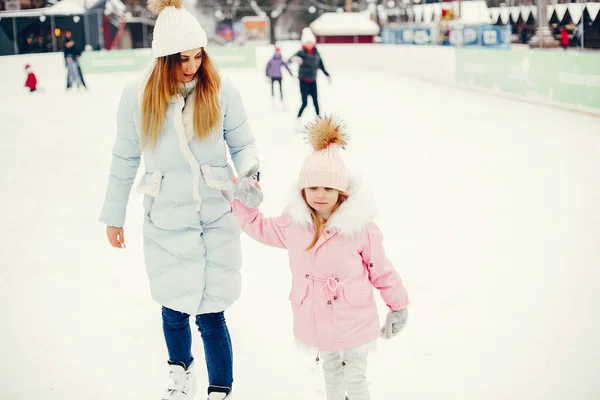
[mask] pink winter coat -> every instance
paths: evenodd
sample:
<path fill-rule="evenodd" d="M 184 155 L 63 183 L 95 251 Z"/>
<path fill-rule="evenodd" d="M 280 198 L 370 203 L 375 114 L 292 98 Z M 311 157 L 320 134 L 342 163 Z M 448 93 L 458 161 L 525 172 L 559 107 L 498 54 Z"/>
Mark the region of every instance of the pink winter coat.
<path fill-rule="evenodd" d="M 233 212 L 245 233 L 263 244 L 288 249 L 292 278 L 292 286 L 289 297 L 294 317 L 294 334 L 300 341 L 324 351 L 332 351 L 357 346 L 372 341 L 380 336 L 380 324 L 372 287 L 377 288 L 391 311 L 402 310 L 410 304 L 407 293 L 398 274 L 385 255 L 382 234 L 369 215 L 361 207 L 360 197 L 353 195 L 337 210 L 327 223 L 325 232 L 310 251 L 305 250 L 312 241 L 314 232 L 308 209 L 300 194 L 280 217 L 266 218 L 256 209 L 250 209 L 236 199 L 233 203 Z"/>

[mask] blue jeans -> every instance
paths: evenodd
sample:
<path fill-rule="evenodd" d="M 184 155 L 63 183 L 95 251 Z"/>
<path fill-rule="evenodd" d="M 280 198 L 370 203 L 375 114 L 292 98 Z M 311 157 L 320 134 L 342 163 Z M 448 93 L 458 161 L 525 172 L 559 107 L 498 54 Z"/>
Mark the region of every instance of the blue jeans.
<path fill-rule="evenodd" d="M 195 321 L 203 341 L 205 357 L 208 373 L 209 386 L 208 393 L 215 392 L 229 393 L 232 387 L 233 379 L 233 357 L 231 340 L 223 312 L 218 313 L 200 314 L 195 317 Z M 168 351 L 170 364 L 183 364 L 186 368 L 190 366 L 193 360 L 191 352 L 192 337 L 189 322 L 190 315 L 163 307 L 162 311 L 163 331 Z"/>

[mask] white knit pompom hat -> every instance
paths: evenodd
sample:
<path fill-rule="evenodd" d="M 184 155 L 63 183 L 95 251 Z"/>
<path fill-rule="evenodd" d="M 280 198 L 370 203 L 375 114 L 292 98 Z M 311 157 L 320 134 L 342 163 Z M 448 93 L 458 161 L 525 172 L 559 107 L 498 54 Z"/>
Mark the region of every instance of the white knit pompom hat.
<path fill-rule="evenodd" d="M 301 36 L 301 44 L 311 43 L 316 44 L 316 38 L 312 31 L 309 27 L 305 27 L 302 31 Z"/>
<path fill-rule="evenodd" d="M 318 117 L 316 121 L 308 128 L 308 140 L 315 151 L 305 159 L 299 175 L 299 185 L 301 189 L 309 187 L 329 187 L 343 192 L 347 192 L 349 188 L 349 180 L 346 165 L 340 154 L 340 150 L 345 148 L 347 141 L 347 137 L 340 122 L 332 117 Z"/>
<path fill-rule="evenodd" d="M 183 7 L 183 0 L 150 0 L 147 8 L 157 16 L 153 32 L 152 51 L 153 58 L 161 57 L 174 54 L 193 49 L 207 46 L 207 37 L 198 20 Z"/>

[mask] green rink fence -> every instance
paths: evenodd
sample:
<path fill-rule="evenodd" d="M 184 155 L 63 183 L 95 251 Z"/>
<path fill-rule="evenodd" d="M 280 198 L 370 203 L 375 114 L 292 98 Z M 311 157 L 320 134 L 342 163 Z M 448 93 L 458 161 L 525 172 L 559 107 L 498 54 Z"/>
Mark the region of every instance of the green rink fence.
<path fill-rule="evenodd" d="M 456 48 L 454 53 L 455 73 L 455 83 L 462 86 L 489 90 L 496 93 L 514 96 L 535 102 L 566 105 L 600 112 L 600 52 L 583 52 L 555 50 L 525 50 L 470 48 Z M 151 49 L 136 49 L 134 50 L 120 50 L 84 52 L 81 58 L 81 68 L 85 73 L 99 72 L 122 72 L 141 71 L 151 59 Z M 257 48 L 249 47 L 207 47 L 208 52 L 219 68 L 257 68 Z M 380 49 L 391 49 L 388 45 Z M 398 46 L 398 51 L 402 51 L 402 46 Z"/>
<path fill-rule="evenodd" d="M 499 93 L 518 96 L 536 102 L 563 104 L 585 108 L 589 108 L 600 111 L 600 53 L 553 50 L 535 50 L 521 51 L 517 50 L 469 49 L 464 48 L 455 50 L 456 84 L 477 88 L 486 89 Z"/>
<path fill-rule="evenodd" d="M 123 72 L 142 71 L 151 59 L 151 53 L 150 49 L 135 49 L 133 50 L 118 50 L 104 51 L 84 52 L 80 60 L 81 67 L 83 72 L 88 73 L 100 72 L 104 73 L 111 72 Z M 208 53 L 218 68 L 252 68 L 256 66 L 256 49 L 252 47 L 216 47 L 207 49 Z"/>

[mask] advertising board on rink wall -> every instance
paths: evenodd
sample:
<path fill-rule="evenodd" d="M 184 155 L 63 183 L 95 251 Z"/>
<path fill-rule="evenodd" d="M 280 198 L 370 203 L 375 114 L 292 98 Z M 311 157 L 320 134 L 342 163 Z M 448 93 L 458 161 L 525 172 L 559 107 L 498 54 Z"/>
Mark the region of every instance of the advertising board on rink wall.
<path fill-rule="evenodd" d="M 421 25 L 417 26 L 388 26 L 382 29 L 381 38 L 383 44 L 427 45 L 464 46 L 499 47 L 506 48 L 510 46 L 511 40 L 511 35 L 510 26 L 497 26 L 489 24 L 482 25 L 469 25 L 457 27 L 451 27 L 447 28 L 435 26 L 425 26 Z"/>

